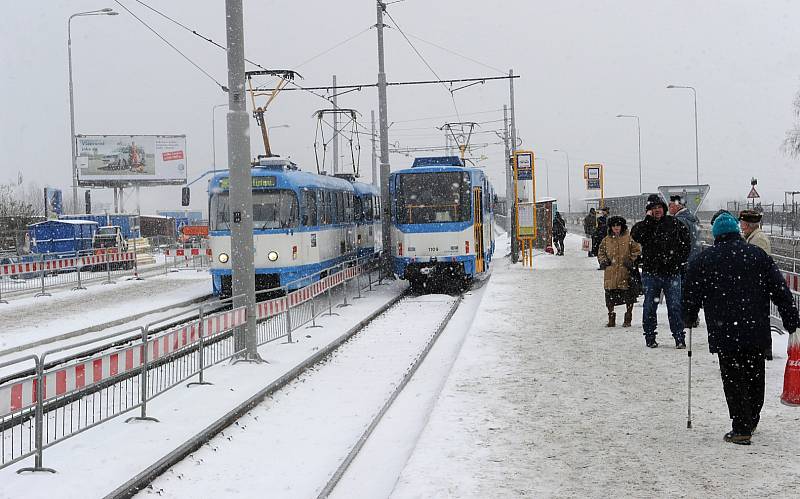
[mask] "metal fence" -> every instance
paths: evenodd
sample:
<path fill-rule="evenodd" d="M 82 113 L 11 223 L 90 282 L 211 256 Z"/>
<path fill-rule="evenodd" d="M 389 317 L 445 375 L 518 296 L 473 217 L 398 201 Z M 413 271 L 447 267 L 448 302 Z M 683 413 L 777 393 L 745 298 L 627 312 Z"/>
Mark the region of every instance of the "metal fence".
<path fill-rule="evenodd" d="M 49 296 L 49 290 L 71 286 L 73 290 L 86 289 L 84 285 L 89 282 L 103 281 L 110 284 L 114 278 L 125 276 L 136 276 L 138 272 L 137 254 L 135 250 L 127 252 L 97 252 L 93 250 L 66 257 L 54 254 L 41 254 L 31 255 L 23 260 L 10 260 L 0 263 L 0 299 L 36 292 L 35 296 Z"/>
<path fill-rule="evenodd" d="M 43 466 L 43 452 L 46 448 L 130 411 L 139 409 L 139 414 L 126 420 L 158 421 L 147 410 L 147 402 L 184 382 L 196 377 L 189 385 L 206 384 L 205 368 L 235 357 L 242 352 L 236 345 L 243 345 L 243 326 L 246 322 L 245 306 L 207 313 L 211 306 L 215 309 L 226 303 L 215 302 L 163 318 L 146 325 L 48 351 L 39 356 L 29 355 L 0 364 L 0 469 L 34 455 L 34 465 L 18 471 L 54 471 Z M 263 292 L 280 295 L 257 304 L 258 346 L 283 338 L 292 343 L 292 331 L 309 323 L 315 328 L 317 317 L 324 314 L 335 315 L 334 307 L 344 307 L 382 281 L 379 268 L 372 260 L 354 260 L 342 263 L 283 287 Z M 110 342 L 116 346 L 92 350 L 100 353 L 74 354 L 76 350 L 90 345 L 103 346 Z M 165 323 L 174 324 L 162 332 Z M 289 291 L 301 283 L 304 287 Z"/>

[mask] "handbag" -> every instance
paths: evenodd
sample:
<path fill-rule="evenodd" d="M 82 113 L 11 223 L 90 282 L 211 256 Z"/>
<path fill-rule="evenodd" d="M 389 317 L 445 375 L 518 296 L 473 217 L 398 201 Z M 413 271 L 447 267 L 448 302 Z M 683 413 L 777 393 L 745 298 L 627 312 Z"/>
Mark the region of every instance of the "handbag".
<path fill-rule="evenodd" d="M 634 265 L 629 268 L 629 289 L 636 294 L 634 296 L 639 296 L 644 294 L 641 276 L 638 266 Z"/>

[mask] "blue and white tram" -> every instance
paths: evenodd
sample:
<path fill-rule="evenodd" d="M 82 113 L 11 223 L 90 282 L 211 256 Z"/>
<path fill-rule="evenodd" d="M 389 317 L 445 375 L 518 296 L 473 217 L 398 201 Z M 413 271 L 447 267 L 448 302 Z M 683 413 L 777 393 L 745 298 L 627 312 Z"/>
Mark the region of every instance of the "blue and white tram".
<path fill-rule="evenodd" d="M 485 173 L 481 169 L 466 167 L 459 157 L 415 158 L 412 168 L 395 171 L 390 176 L 390 181 L 394 270 L 399 277 L 408 280 L 416 292 L 424 291 L 429 285 L 445 282 L 457 282 L 465 286 L 475 277 L 487 272 L 494 252 L 493 219 L 494 190 Z"/>
<path fill-rule="evenodd" d="M 357 228 L 355 218 L 356 190 L 351 182 L 343 179 L 300 171 L 293 162 L 279 158 L 267 158 L 252 168 L 254 252 L 257 291 L 285 286 L 293 290 L 319 279 L 318 272 L 335 264 L 357 257 Z M 226 296 L 231 295 L 232 277 L 231 260 L 236 257 L 231 247 L 229 192 L 230 181 L 228 170 L 211 178 L 209 186 L 209 244 L 212 254 L 211 272 L 214 294 Z"/>
<path fill-rule="evenodd" d="M 380 256 L 382 249 L 382 238 L 380 193 L 379 189 L 371 184 L 353 181 L 353 186 L 355 190 L 355 218 L 356 222 L 358 254 L 359 258 L 374 258 Z"/>

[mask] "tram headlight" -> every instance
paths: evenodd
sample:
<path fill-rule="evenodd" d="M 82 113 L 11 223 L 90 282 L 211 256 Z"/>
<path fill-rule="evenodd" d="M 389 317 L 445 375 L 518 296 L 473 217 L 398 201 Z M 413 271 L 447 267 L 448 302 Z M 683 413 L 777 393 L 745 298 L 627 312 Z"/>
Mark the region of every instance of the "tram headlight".
<path fill-rule="evenodd" d="M 272 262 L 278 261 L 277 260 L 279 256 L 277 252 L 275 251 L 270 251 L 267 256 L 268 260 Z"/>
<path fill-rule="evenodd" d="M 225 253 L 221 253 L 218 255 L 218 259 L 220 263 L 227 263 L 229 259 L 229 255 Z"/>

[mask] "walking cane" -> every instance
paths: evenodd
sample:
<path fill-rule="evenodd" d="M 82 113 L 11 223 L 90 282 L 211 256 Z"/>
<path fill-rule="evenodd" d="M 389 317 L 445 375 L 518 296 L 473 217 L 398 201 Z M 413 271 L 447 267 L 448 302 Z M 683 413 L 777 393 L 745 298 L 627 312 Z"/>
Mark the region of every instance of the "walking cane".
<path fill-rule="evenodd" d="M 691 384 L 692 362 L 692 329 L 690 326 L 689 331 L 689 341 L 688 348 L 687 352 L 689 361 L 688 368 L 688 402 L 687 429 L 692 429 L 691 400 Z"/>

